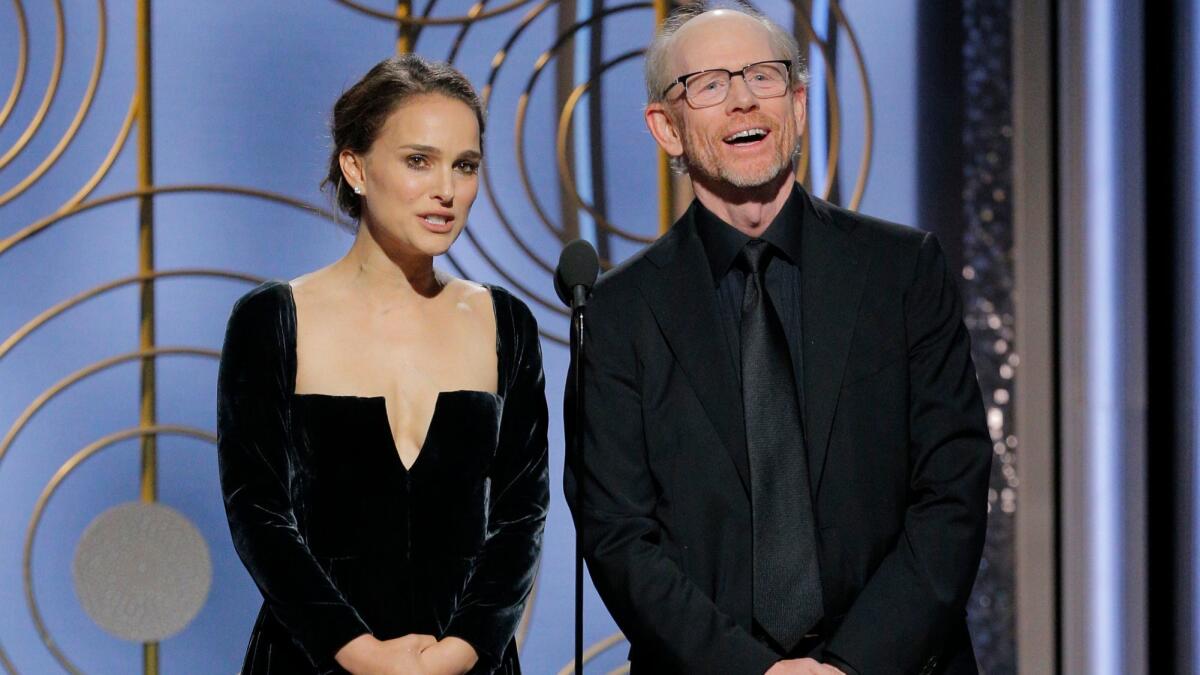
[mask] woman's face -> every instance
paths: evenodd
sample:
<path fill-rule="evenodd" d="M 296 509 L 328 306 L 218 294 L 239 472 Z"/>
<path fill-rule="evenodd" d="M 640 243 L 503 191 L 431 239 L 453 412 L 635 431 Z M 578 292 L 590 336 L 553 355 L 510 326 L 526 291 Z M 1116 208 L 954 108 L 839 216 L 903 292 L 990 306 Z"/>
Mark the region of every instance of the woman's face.
<path fill-rule="evenodd" d="M 343 152 L 343 170 L 353 185 L 362 186 L 364 200 L 362 224 L 370 228 L 373 235 L 390 248 L 395 245 L 409 252 L 435 256 L 446 252 L 463 229 L 469 210 L 477 195 L 481 157 L 479 125 L 474 112 L 466 103 L 440 94 L 423 94 L 408 99 L 391 113 L 368 151 L 357 163 L 360 175 L 351 177 Z"/>

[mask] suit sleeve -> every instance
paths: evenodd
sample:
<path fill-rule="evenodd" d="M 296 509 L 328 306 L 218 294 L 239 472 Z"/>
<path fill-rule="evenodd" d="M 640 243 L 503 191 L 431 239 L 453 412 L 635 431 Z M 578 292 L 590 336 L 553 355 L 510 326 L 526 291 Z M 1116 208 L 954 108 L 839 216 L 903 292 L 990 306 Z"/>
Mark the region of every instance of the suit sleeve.
<path fill-rule="evenodd" d="M 666 552 L 669 537 L 656 518 L 657 492 L 648 462 L 641 399 L 640 368 L 631 335 L 637 332 L 634 303 L 644 302 L 639 297 L 623 302 L 598 291 L 589 306 L 585 332 L 583 427 L 582 457 L 570 453 L 564 476 L 565 494 L 582 535 L 584 553 L 594 584 L 614 618 L 635 649 L 672 665 L 674 671 L 692 673 L 761 674 L 780 658 L 741 628 L 700 590 Z M 569 386 L 565 412 L 569 439 L 576 423 Z"/>
<path fill-rule="evenodd" d="M 284 352 L 285 337 L 283 323 L 269 291 L 254 291 L 235 306 L 227 329 L 218 376 L 218 454 L 222 493 L 235 549 L 261 592 L 267 606 L 322 673 L 337 671 L 334 655 L 348 641 L 371 630 L 347 602 L 308 548 L 293 511 L 290 490 L 297 459 L 290 441 L 289 374 Z"/>
<path fill-rule="evenodd" d="M 492 466 L 488 524 L 484 548 L 458 608 L 451 619 L 447 634 L 467 641 L 476 651 L 480 661 L 472 672 L 490 672 L 498 666 L 513 639 L 534 581 L 542 543 L 542 537 L 549 501 L 547 424 L 548 420 L 541 352 L 535 319 L 525 306 L 514 300 L 511 306 L 516 334 L 515 373 L 504 404 L 497 455 Z"/>
<path fill-rule="evenodd" d="M 961 623 L 982 553 L 987 517 L 986 495 L 992 452 L 958 292 L 936 237 L 927 233 L 920 246 L 913 279 L 904 299 L 908 352 L 909 396 L 909 503 L 897 541 L 863 589 L 828 645 L 828 651 L 861 673 L 903 673 L 919 671 L 940 649 L 950 628 Z"/>

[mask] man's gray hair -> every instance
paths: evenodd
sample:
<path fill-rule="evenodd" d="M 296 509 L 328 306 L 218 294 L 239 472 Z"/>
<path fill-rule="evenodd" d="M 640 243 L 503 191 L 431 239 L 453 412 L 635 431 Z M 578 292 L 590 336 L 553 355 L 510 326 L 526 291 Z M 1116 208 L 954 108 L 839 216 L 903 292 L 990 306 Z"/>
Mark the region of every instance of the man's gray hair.
<path fill-rule="evenodd" d="M 645 76 L 648 103 L 658 103 L 664 100 L 664 91 L 679 74 L 669 72 L 668 56 L 675 37 L 680 28 L 690 20 L 708 11 L 722 9 L 739 12 L 760 22 L 769 34 L 768 40 L 773 52 L 779 57 L 791 61 L 790 73 L 793 87 L 808 84 L 809 77 L 796 40 L 791 33 L 760 12 L 746 5 L 740 4 L 727 5 L 700 0 L 694 3 L 680 6 L 669 15 L 647 48 L 644 59 Z"/>

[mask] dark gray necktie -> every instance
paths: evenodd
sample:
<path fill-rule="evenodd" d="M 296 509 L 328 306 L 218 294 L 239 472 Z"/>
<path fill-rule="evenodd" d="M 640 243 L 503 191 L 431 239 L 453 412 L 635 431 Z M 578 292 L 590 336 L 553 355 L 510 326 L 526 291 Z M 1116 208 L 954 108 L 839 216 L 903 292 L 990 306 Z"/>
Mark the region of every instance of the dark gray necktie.
<path fill-rule="evenodd" d="M 753 616 L 763 630 L 783 648 L 790 651 L 823 615 L 822 596 L 810 484 L 795 381 L 785 333 L 766 293 L 765 273 L 770 257 L 770 245 L 761 240 L 751 240 L 740 253 L 747 271 L 741 314 L 741 348 L 742 384 L 752 501 L 753 558 Z"/>

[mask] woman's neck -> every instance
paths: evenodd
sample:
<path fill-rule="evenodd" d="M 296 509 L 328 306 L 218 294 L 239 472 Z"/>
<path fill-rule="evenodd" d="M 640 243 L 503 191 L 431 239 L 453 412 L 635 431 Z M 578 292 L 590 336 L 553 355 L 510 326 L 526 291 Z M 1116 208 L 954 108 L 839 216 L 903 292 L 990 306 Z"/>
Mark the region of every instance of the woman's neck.
<path fill-rule="evenodd" d="M 367 297 L 390 303 L 397 300 L 434 297 L 445 285 L 447 281 L 434 269 L 432 256 L 403 250 L 397 245 L 384 245 L 366 222 L 361 222 L 355 240 L 348 253 L 333 266 L 337 274 L 345 281 L 366 293 Z"/>

